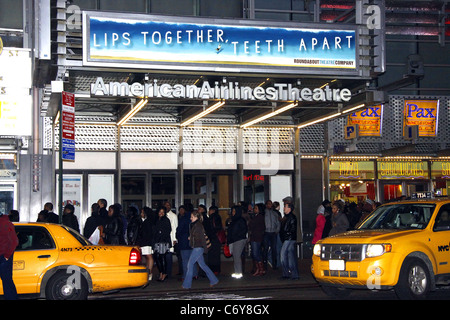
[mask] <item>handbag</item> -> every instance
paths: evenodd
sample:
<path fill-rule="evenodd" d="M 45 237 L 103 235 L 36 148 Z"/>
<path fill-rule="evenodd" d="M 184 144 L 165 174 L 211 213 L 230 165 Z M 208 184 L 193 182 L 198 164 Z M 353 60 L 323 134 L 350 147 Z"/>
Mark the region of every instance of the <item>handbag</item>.
<path fill-rule="evenodd" d="M 211 243 L 209 238 L 205 233 L 204 235 L 206 243 L 206 247 L 208 250 L 211 246 Z"/>
<path fill-rule="evenodd" d="M 225 257 L 230 258 L 232 255 L 230 251 L 229 245 L 227 244 L 226 243 L 223 247 L 223 252 L 225 256 Z"/>
<path fill-rule="evenodd" d="M 226 240 L 226 237 L 225 230 L 221 229 L 217 231 L 217 235 L 218 239 L 221 244 L 225 244 Z"/>

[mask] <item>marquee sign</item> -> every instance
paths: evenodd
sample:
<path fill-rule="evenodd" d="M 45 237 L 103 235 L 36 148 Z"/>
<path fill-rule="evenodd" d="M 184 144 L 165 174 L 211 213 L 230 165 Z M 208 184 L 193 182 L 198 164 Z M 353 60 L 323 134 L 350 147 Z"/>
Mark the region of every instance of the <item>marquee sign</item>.
<path fill-rule="evenodd" d="M 357 75 L 359 64 L 357 60 L 357 33 L 356 26 L 346 26 L 336 29 L 326 26 L 319 28 L 311 25 L 253 21 L 160 16 L 137 14 L 124 14 L 85 11 L 83 15 L 83 64 L 93 66 L 131 67 L 148 69 L 235 72 L 246 72 L 288 74 L 296 74 L 314 70 L 319 73 Z"/>
<path fill-rule="evenodd" d="M 257 100 L 280 101 L 315 101 L 319 102 L 324 101 L 347 102 L 351 100 L 351 91 L 347 88 L 333 89 L 328 86 L 316 88 L 307 88 L 309 87 L 298 88 L 288 83 L 276 83 L 270 86 L 264 88 L 259 86 L 254 88 L 247 86 L 242 86 L 237 82 L 229 82 L 225 84 L 221 84 L 218 82 L 211 83 L 205 80 L 200 86 L 194 85 L 160 83 L 156 78 L 151 82 L 142 83 L 136 82 L 130 84 L 126 82 L 105 82 L 102 77 L 97 77 L 95 83 L 91 84 L 91 88 L 90 92 L 91 96 L 112 96 L 135 97 L 160 98 L 180 98 L 201 99 L 224 100 Z"/>

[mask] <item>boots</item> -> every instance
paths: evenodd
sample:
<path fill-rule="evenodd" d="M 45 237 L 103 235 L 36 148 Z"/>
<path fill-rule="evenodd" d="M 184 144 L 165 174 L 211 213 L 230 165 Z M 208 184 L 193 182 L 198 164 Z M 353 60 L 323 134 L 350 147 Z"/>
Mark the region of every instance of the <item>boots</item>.
<path fill-rule="evenodd" d="M 253 273 L 253 276 L 258 276 L 263 275 L 265 274 L 264 267 L 262 262 L 257 262 L 256 265 L 257 269 L 255 273 Z"/>

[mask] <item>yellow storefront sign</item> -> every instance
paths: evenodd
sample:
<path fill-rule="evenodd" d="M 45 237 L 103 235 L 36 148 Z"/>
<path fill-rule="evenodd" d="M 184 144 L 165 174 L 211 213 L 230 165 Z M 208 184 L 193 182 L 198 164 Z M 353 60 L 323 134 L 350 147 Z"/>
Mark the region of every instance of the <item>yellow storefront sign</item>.
<path fill-rule="evenodd" d="M 434 137 L 437 135 L 438 125 L 439 100 L 405 100 L 404 111 L 404 126 L 411 126 L 418 125 L 418 135 L 421 137 Z"/>
<path fill-rule="evenodd" d="M 359 136 L 381 136 L 382 129 L 382 125 L 383 105 L 378 105 L 359 111 L 353 113 L 348 116 L 347 125 L 353 125 L 357 124 L 359 127 Z"/>

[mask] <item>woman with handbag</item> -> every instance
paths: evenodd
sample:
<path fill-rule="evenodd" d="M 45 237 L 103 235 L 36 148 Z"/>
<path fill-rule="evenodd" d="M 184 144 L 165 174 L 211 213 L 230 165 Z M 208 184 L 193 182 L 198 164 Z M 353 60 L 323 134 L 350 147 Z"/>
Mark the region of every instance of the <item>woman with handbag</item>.
<path fill-rule="evenodd" d="M 209 209 L 207 214 L 203 213 L 203 225 L 205 229 L 205 232 L 211 242 L 211 246 L 208 251 L 206 259 L 206 263 L 214 273 L 216 275 L 220 274 L 221 268 L 221 261 L 220 257 L 221 253 L 221 246 L 222 244 L 219 239 L 218 235 L 221 229 L 223 232 L 222 222 L 221 218 L 218 213 L 218 208 L 212 205 Z"/>
<path fill-rule="evenodd" d="M 158 212 L 158 219 L 156 223 L 153 243 L 154 243 L 153 251 L 158 269 L 160 273 L 159 279 L 156 281 L 165 281 L 168 274 L 167 271 L 166 255 L 170 248 L 172 243 L 171 236 L 171 224 L 169 219 L 166 215 L 166 207 L 161 207 Z"/>
<path fill-rule="evenodd" d="M 219 281 L 212 271 L 206 264 L 202 255 L 207 252 L 207 242 L 206 237 L 205 230 L 202 223 L 203 216 L 199 211 L 194 211 L 191 215 L 190 235 L 189 238 L 190 245 L 193 249 L 188 261 L 187 268 L 186 276 L 183 282 L 182 287 L 185 289 L 190 289 L 192 284 L 194 264 L 197 263 L 203 271 L 204 271 L 210 282 L 210 286 L 212 287 L 218 283 Z"/>

